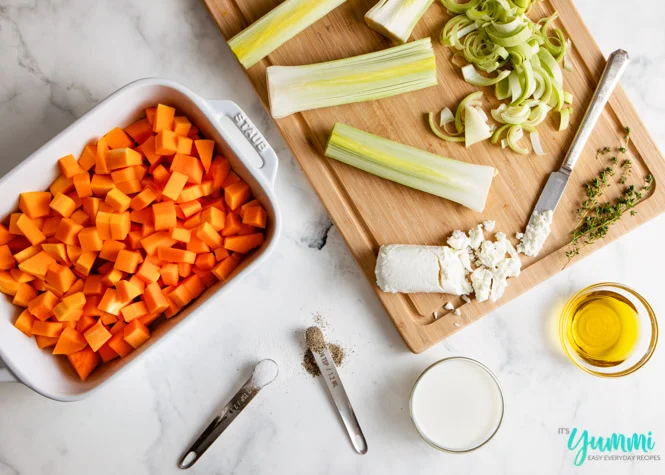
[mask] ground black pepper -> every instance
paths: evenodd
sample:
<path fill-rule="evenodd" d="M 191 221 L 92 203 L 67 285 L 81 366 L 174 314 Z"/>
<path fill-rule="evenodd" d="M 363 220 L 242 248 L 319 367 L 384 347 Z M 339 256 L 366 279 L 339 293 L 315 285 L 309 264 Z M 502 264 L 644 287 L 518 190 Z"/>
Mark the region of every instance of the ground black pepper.
<path fill-rule="evenodd" d="M 305 370 L 314 377 L 320 375 L 320 371 L 317 365 L 312 352 L 321 352 L 326 346 L 325 340 L 321 329 L 313 325 L 306 330 L 306 341 L 308 348 L 303 359 L 302 365 Z M 336 367 L 342 366 L 345 354 L 343 349 L 338 344 L 328 344 L 327 347 L 330 352 Z"/>
<path fill-rule="evenodd" d="M 311 326 L 306 331 L 306 342 L 309 349 L 313 352 L 318 352 L 322 351 L 325 347 L 325 342 L 322 331 L 316 326 Z"/>
<path fill-rule="evenodd" d="M 320 371 L 312 353 L 311 350 L 308 349 L 305 354 L 303 360 L 302 365 L 305 370 L 311 375 L 315 377 L 320 375 Z M 340 367 L 343 363 L 345 354 L 343 349 L 339 345 L 333 344 L 329 344 L 328 347 L 336 367 Z"/>

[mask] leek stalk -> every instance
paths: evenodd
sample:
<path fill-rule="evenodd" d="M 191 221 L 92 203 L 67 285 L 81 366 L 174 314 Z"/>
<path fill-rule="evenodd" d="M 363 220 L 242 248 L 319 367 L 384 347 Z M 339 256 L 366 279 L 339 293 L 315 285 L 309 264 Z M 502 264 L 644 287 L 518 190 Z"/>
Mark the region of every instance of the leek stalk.
<path fill-rule="evenodd" d="M 279 118 L 301 111 L 344 104 L 374 100 L 437 85 L 436 65 L 430 37 L 373 53 L 318 64 L 299 66 L 272 66 L 267 69 L 269 99 L 272 117 Z"/>
<path fill-rule="evenodd" d="M 229 46 L 242 65 L 247 69 L 254 65 L 283 44 L 346 1 L 347 0 L 286 0 L 278 6 L 228 41 Z"/>
<path fill-rule="evenodd" d="M 468 163 L 446 158 L 374 135 L 341 123 L 336 123 L 329 138 L 325 154 L 329 157 L 383 178 L 456 202 L 476 211 L 483 211 L 495 171 L 493 167 Z"/>
<path fill-rule="evenodd" d="M 417 23 L 434 0 L 381 0 L 365 14 L 365 21 L 369 27 L 397 43 L 406 43 Z"/>

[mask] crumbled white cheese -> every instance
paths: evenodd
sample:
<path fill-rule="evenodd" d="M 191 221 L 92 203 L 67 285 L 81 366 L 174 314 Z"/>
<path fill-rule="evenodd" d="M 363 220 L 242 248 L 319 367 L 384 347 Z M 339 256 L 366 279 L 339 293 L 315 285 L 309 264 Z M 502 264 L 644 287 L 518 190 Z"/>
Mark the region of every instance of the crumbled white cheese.
<path fill-rule="evenodd" d="M 454 308 L 455 308 L 451 302 L 447 302 L 444 306 L 444 309 L 449 310 L 454 310 Z"/>
<path fill-rule="evenodd" d="M 518 238 L 520 241 L 517 247 L 518 252 L 531 257 L 537 256 L 550 233 L 550 227 L 553 215 L 553 210 L 547 210 L 542 212 L 533 214 L 523 235 Z"/>
<path fill-rule="evenodd" d="M 447 240 L 447 244 L 454 249 L 461 250 L 465 249 L 469 247 L 470 241 L 468 237 L 464 232 L 459 230 L 455 230 L 452 234 Z"/>
<path fill-rule="evenodd" d="M 469 247 L 474 250 L 477 250 L 480 246 L 484 239 L 484 233 L 483 235 L 482 225 L 478 225 L 471 229 L 468 233 L 470 242 L 469 243 Z"/>
<path fill-rule="evenodd" d="M 461 297 L 463 301 L 467 303 L 471 302 L 471 299 L 466 295 L 462 295 L 462 297 Z"/>
<path fill-rule="evenodd" d="M 459 295 L 468 294 L 472 292 L 472 287 L 466 276 L 468 272 L 463 261 L 465 255 L 468 261 L 468 253 L 443 246 L 438 250 L 439 262 L 439 278 L 441 287 L 444 293 Z"/>
<path fill-rule="evenodd" d="M 496 268 L 505 257 L 507 250 L 507 240 L 503 239 L 499 239 L 494 242 L 487 240 L 483 241 L 478 251 L 476 251 L 477 263 L 488 268 L 492 269 Z M 497 238 L 499 238 L 501 233 L 497 233 Z"/>
<path fill-rule="evenodd" d="M 477 302 L 482 302 L 488 300 L 490 294 L 492 279 L 492 272 L 485 268 L 481 267 L 475 269 L 471 275 L 471 280 Z"/>
<path fill-rule="evenodd" d="M 461 312 L 460 309 L 457 309 L 453 312 L 455 316 L 461 316 Z"/>
<path fill-rule="evenodd" d="M 492 232 L 495 228 L 496 224 L 496 222 L 492 220 L 486 220 L 488 221 L 483 221 L 483 226 L 488 232 Z"/>
<path fill-rule="evenodd" d="M 472 265 L 471 259 L 471 255 L 468 251 L 467 249 L 460 250 L 456 251 L 459 253 L 459 259 L 462 264 L 467 271 L 467 272 L 471 272 L 473 270 Z"/>
<path fill-rule="evenodd" d="M 506 280 L 510 277 L 515 277 L 519 276 L 521 268 L 521 263 L 519 258 L 513 257 L 504 259 L 498 266 L 496 270 L 492 273 L 492 285 L 490 299 L 495 302 L 502 297 L 508 284 Z"/>

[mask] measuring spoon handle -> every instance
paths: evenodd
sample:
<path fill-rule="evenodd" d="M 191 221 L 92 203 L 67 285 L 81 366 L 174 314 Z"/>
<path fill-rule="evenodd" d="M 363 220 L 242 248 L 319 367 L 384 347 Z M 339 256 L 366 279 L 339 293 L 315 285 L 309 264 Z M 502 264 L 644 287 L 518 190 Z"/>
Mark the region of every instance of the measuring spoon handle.
<path fill-rule="evenodd" d="M 178 464 L 179 468 L 184 469 L 188 469 L 193 465 L 251 401 L 258 393 L 261 390 L 255 386 L 251 377 L 249 379 L 215 418 L 192 445 L 185 453 Z"/>

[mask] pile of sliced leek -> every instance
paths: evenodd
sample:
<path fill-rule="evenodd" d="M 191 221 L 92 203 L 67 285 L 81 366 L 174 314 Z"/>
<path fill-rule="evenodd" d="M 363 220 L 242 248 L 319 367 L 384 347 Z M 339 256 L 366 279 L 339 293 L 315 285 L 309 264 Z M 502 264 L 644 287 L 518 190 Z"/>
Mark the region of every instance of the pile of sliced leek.
<path fill-rule="evenodd" d="M 541 0 L 471 0 L 460 4 L 458 0 L 441 0 L 444 6 L 455 16 L 446 23 L 441 34 L 441 43 L 457 50 L 456 55 L 464 58 L 468 64 L 461 68 L 465 82 L 480 87 L 494 86 L 496 98 L 506 102 L 491 111 L 491 116 L 499 125 L 493 128 L 486 124 L 487 118 L 480 105 L 481 94 L 471 95 L 464 99 L 454 115 L 449 109 L 443 109 L 438 127 L 435 122 L 434 115 L 430 113 L 430 126 L 435 134 L 444 140 L 463 142 L 468 146 L 481 140 L 488 139 L 521 154 L 528 154 L 529 150 L 518 143 L 525 131 L 530 133 L 531 141 L 535 154 L 544 155 L 535 126 L 543 122 L 552 109 L 560 113 L 559 130 L 564 130 L 569 124 L 573 95 L 564 90 L 562 68 L 572 70 L 570 55 L 570 40 L 566 41 L 562 30 L 553 26 L 557 13 L 535 22 L 526 15 L 532 4 Z M 455 126 L 453 131 L 448 126 L 452 122 Z"/>

